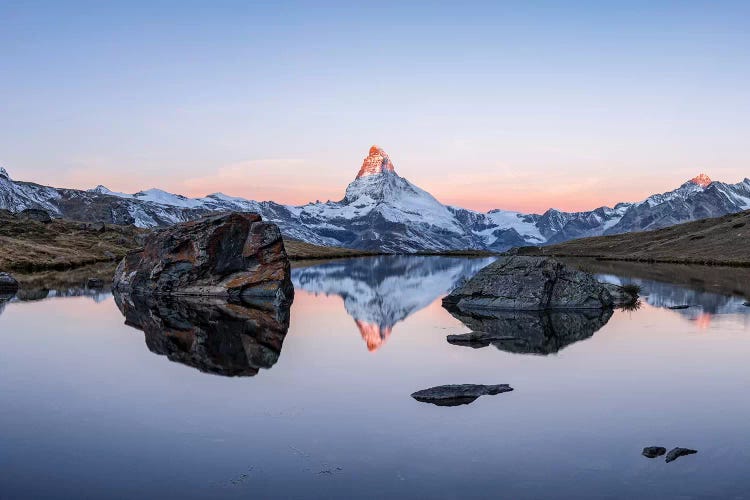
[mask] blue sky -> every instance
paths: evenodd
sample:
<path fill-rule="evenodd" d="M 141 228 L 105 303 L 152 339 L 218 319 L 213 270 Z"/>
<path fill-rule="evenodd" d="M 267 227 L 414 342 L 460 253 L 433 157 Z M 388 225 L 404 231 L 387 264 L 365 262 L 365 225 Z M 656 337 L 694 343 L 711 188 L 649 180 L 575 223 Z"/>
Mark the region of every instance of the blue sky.
<path fill-rule="evenodd" d="M 581 209 L 637 198 L 675 187 L 701 170 L 717 179 L 735 182 L 749 175 L 747 141 L 750 131 L 750 2 L 335 2 L 2 2 L 0 6 L 0 162 L 15 178 L 47 184 L 89 188 L 101 182 L 116 190 L 132 191 L 155 186 L 196 196 L 219 190 L 233 195 L 287 202 L 340 198 L 371 144 L 377 143 L 390 153 L 398 172 L 447 202 L 482 209 Z"/>

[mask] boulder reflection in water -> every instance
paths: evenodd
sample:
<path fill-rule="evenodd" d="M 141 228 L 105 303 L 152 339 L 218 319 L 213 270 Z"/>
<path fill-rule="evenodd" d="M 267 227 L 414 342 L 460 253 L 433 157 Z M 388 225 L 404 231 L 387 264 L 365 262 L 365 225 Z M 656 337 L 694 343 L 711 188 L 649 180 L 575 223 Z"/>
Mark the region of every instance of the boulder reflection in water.
<path fill-rule="evenodd" d="M 218 299 L 190 297 L 166 297 L 146 296 L 115 293 L 115 300 L 125 319 L 126 324 L 144 332 L 147 347 L 153 353 L 166 356 L 171 361 L 181 363 L 207 373 L 228 376 L 255 376 L 261 368 L 269 369 L 277 362 L 289 324 L 289 307 L 264 309 Z"/>
<path fill-rule="evenodd" d="M 501 350 L 514 353 L 518 353 L 548 355 L 559 351 L 570 344 L 589 338 L 609 321 L 613 313 L 612 309 L 577 311 L 488 311 L 467 313 L 454 308 L 448 308 L 452 315 L 471 329 L 471 333 L 456 335 L 450 335 L 446 338 L 450 344 L 479 348 L 492 345 Z"/>

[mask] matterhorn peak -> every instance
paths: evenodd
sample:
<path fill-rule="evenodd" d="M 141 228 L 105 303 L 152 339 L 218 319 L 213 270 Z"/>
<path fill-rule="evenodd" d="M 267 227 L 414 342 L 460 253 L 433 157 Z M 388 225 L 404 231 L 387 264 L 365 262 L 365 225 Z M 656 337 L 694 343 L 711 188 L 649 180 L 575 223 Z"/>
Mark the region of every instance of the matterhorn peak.
<path fill-rule="evenodd" d="M 708 176 L 702 173 L 697 176 L 691 179 L 689 182 L 700 186 L 704 188 L 705 188 L 713 182 Z"/>
<path fill-rule="evenodd" d="M 370 149 L 368 155 L 364 160 L 361 168 L 356 178 L 361 178 L 367 176 L 380 174 L 386 172 L 395 172 L 394 166 L 386 152 L 381 148 L 374 144 Z"/>

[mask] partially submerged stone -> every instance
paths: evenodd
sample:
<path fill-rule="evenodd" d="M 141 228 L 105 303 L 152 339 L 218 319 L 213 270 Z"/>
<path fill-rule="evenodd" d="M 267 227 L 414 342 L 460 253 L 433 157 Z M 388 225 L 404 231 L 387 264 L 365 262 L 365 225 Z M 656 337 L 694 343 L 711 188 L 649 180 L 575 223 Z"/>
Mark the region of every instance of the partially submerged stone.
<path fill-rule="evenodd" d="M 5 293 L 14 293 L 18 290 L 19 286 L 18 282 L 13 276 L 8 273 L 0 272 L 0 292 Z"/>
<path fill-rule="evenodd" d="M 687 309 L 691 306 L 688 305 L 675 305 L 671 306 L 668 306 L 668 309 L 674 310 L 678 310 Z"/>
<path fill-rule="evenodd" d="M 645 447 L 642 452 L 642 455 L 648 458 L 654 458 L 662 456 L 667 452 L 666 448 L 657 446 L 653 446 L 649 447 Z"/>
<path fill-rule="evenodd" d="M 87 288 L 92 289 L 99 289 L 103 288 L 105 284 L 103 280 L 98 278 L 88 278 L 86 285 Z"/>
<path fill-rule="evenodd" d="M 268 303 L 275 305 L 290 304 L 293 298 L 293 288 L 290 277 L 290 266 L 279 229 L 275 224 L 262 221 L 259 215 L 251 213 L 230 213 L 210 216 L 164 229 L 148 236 L 144 249 L 129 253 L 119 265 L 115 273 L 114 285 L 117 290 L 129 293 L 174 296 L 213 296 L 259 304 Z"/>
<path fill-rule="evenodd" d="M 677 447 L 669 451 L 666 457 L 666 462 L 669 463 L 683 456 L 689 455 L 697 453 L 697 450 L 690 449 Z"/>
<path fill-rule="evenodd" d="M 494 395 L 514 390 L 508 384 L 492 385 L 463 384 L 461 385 L 446 385 L 434 387 L 416 392 L 411 395 L 414 399 L 421 402 L 434 404 L 440 406 L 455 406 L 469 404 L 481 396 L 488 395 Z"/>
<path fill-rule="evenodd" d="M 444 298 L 443 305 L 453 306 L 463 311 L 480 310 L 523 310 L 528 311 L 605 309 L 633 303 L 638 299 L 617 285 L 598 282 L 593 275 L 568 267 L 560 261 L 548 257 L 505 256 L 483 269 L 470 280 Z"/>

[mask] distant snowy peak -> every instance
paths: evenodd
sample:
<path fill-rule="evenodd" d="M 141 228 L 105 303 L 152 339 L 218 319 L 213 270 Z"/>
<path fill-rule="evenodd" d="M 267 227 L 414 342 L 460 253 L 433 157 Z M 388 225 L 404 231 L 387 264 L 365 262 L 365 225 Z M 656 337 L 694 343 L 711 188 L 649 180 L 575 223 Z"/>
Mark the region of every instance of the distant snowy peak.
<path fill-rule="evenodd" d="M 695 184 L 704 188 L 708 187 L 713 181 L 705 174 L 702 173 L 688 181 L 694 184 Z"/>
<path fill-rule="evenodd" d="M 381 148 L 374 144 L 370 149 L 368 155 L 364 160 L 356 179 L 368 176 L 380 174 L 386 172 L 395 172 L 394 166 L 386 152 Z"/>

